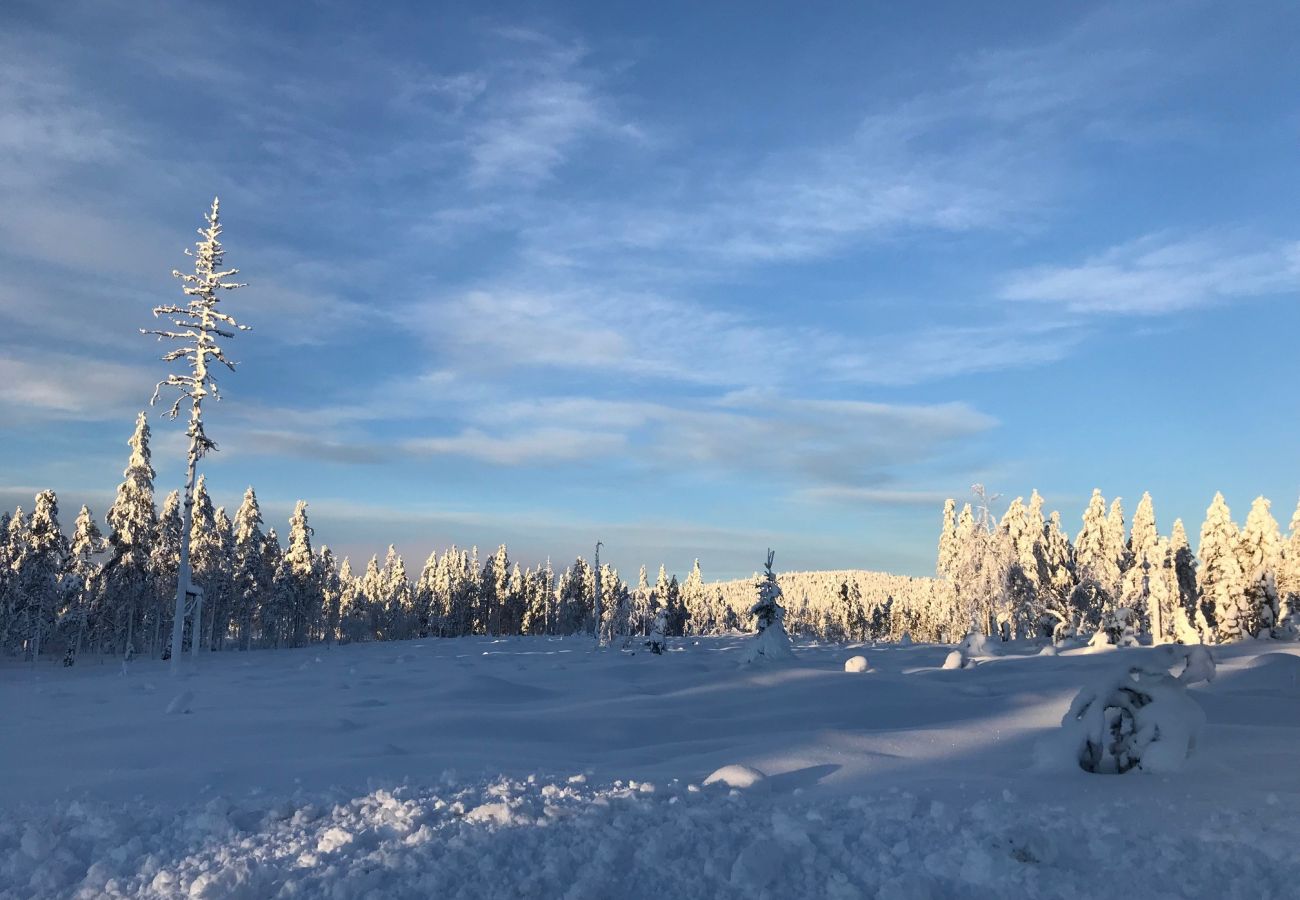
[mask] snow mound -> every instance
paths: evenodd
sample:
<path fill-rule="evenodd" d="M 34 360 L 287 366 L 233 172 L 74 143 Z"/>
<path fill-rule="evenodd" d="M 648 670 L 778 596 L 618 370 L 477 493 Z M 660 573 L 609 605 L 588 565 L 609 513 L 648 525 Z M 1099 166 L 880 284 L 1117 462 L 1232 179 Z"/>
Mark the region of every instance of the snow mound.
<path fill-rule="evenodd" d="M 744 664 L 758 664 L 785 661 L 795 659 L 789 638 L 783 627 L 778 623 L 761 631 L 747 643 L 745 656 L 743 660 Z"/>
<path fill-rule="evenodd" d="M 1232 692 L 1274 692 L 1293 696 L 1300 695 L 1300 656 L 1285 652 L 1273 652 L 1259 656 L 1225 678 L 1222 685 L 1223 689 Z"/>
<path fill-rule="evenodd" d="M 708 776 L 702 783 L 706 786 L 718 783 L 737 789 L 752 789 L 766 786 L 767 777 L 765 773 L 755 768 L 739 764 L 734 764 L 721 767 Z"/>
<path fill-rule="evenodd" d="M 854 655 L 844 662 L 844 671 L 850 673 L 862 673 L 868 671 L 868 661 L 866 657 L 862 655 Z"/>
<path fill-rule="evenodd" d="M 1039 651 L 1038 656 L 1044 656 L 1051 657 L 1059 655 L 1059 649 L 1054 645 L 1050 644 L 1045 646 Z"/>
<path fill-rule="evenodd" d="M 186 714 L 191 713 L 195 693 L 191 690 L 186 690 L 173 698 L 165 709 L 165 714 Z"/>
<path fill-rule="evenodd" d="M 947 670 L 966 668 L 969 661 L 961 649 L 954 649 L 946 657 L 942 665 L 942 669 Z"/>

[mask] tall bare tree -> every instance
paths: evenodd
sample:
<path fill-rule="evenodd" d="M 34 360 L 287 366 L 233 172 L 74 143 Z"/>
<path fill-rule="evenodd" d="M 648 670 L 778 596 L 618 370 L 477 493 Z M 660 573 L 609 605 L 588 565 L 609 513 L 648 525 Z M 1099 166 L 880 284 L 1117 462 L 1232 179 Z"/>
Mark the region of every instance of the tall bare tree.
<path fill-rule="evenodd" d="M 170 319 L 172 329 L 141 329 L 142 333 L 156 335 L 159 341 L 175 341 L 180 345 L 162 355 L 163 362 L 185 361 L 182 372 L 173 372 L 157 385 L 151 403 L 156 403 L 163 388 L 175 388 L 178 394 L 168 413 L 175 420 L 185 402 L 189 401 L 187 476 L 183 497 L 182 536 L 188 537 L 191 529 L 196 471 L 199 459 L 218 448 L 205 432 L 202 419 L 202 402 L 209 394 L 216 400 L 221 399 L 217 383 L 212 373 L 213 363 L 219 363 L 234 371 L 235 365 L 226 356 L 217 339 L 232 339 L 237 332 L 250 329 L 219 309 L 220 293 L 246 286 L 228 279 L 238 274 L 238 269 L 224 269 L 224 252 L 220 241 L 219 198 L 214 198 L 211 209 L 206 215 L 206 227 L 198 230 L 201 240 L 197 242 L 195 251 L 185 250 L 194 260 L 194 273 L 172 272 L 173 276 L 180 279 L 187 302 L 183 305 L 162 305 L 153 309 L 154 316 Z M 181 541 L 171 647 L 171 668 L 175 673 L 180 665 L 187 594 L 190 590 L 190 565 L 188 540 Z M 198 625 L 196 621 L 194 639 L 198 641 Z"/>

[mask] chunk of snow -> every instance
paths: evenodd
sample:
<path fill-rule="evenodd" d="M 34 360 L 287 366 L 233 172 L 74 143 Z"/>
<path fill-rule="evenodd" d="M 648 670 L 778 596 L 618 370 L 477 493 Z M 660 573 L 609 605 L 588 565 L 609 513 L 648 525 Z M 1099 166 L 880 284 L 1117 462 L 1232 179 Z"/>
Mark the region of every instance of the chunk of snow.
<path fill-rule="evenodd" d="M 851 673 L 862 673 L 868 671 L 868 662 L 866 657 L 862 655 L 854 655 L 844 662 L 844 671 Z"/>
<path fill-rule="evenodd" d="M 186 690 L 181 693 L 172 699 L 166 708 L 165 714 L 190 713 L 194 697 L 194 692 L 190 690 Z"/>
<path fill-rule="evenodd" d="M 737 789 L 751 789 L 761 787 L 766 787 L 767 776 L 762 771 L 746 765 L 732 764 L 717 769 L 704 780 L 703 784 L 706 786 L 718 783 Z"/>
<path fill-rule="evenodd" d="M 961 649 L 953 649 L 947 656 L 942 666 L 944 670 L 960 669 L 966 667 L 967 659 Z"/>

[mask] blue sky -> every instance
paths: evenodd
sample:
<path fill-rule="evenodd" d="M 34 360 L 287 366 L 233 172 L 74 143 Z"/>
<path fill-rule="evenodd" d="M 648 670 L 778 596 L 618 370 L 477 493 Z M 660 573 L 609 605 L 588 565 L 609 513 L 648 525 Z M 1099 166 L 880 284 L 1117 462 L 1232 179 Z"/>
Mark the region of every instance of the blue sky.
<path fill-rule="evenodd" d="M 1300 11 L 1293 3 L 555 4 L 15 2 L 0 9 L 0 501 L 10 508 L 46 485 L 102 514 L 123 469 L 131 423 L 165 369 L 143 336 L 152 306 L 179 296 L 170 276 L 213 194 L 221 194 L 228 260 L 251 286 L 228 297 L 228 310 L 253 327 L 229 351 L 241 364 L 206 417 L 222 450 L 204 464 L 216 500 L 233 507 L 251 482 L 274 521 L 308 498 L 319 539 L 359 558 L 393 543 L 416 565 L 433 546 L 507 543 L 522 562 L 587 553 L 598 537 L 627 577 L 642 563 L 684 571 L 698 555 L 708 577 L 749 574 L 773 545 L 780 567 L 931 571 L 941 499 L 980 481 L 1009 498 L 1037 487 L 1073 530 L 1092 486 L 1133 506 L 1150 489 L 1162 531 L 1181 515 L 1194 535 L 1213 491 L 1222 489 L 1238 515 L 1262 492 L 1285 524 L 1300 487 L 1293 451 L 1300 429 L 1290 384 L 1299 288 Z M 181 481 L 182 427 L 154 421 L 160 488 Z"/>

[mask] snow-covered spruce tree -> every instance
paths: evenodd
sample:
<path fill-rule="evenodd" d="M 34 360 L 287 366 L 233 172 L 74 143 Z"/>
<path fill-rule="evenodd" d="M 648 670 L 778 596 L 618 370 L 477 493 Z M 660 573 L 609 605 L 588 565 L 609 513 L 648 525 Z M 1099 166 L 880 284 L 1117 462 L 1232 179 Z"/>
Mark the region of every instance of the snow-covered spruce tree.
<path fill-rule="evenodd" d="M 278 648 L 286 641 L 285 625 L 288 604 L 291 594 L 285 586 L 287 569 L 282 576 L 284 554 L 275 529 L 271 528 L 265 534 L 261 549 L 261 569 L 260 584 L 264 586 L 257 599 L 255 615 L 257 619 L 255 627 L 264 646 Z"/>
<path fill-rule="evenodd" d="M 340 593 L 340 606 L 339 639 L 340 643 L 354 643 L 363 639 L 365 630 L 365 612 L 366 600 L 359 579 L 355 577 L 349 559 L 345 557 L 339 571 Z"/>
<path fill-rule="evenodd" d="M 191 565 L 191 583 L 201 588 L 202 592 L 198 597 L 193 611 L 190 642 L 192 652 L 195 656 L 208 645 L 207 641 L 211 633 L 210 627 L 211 615 L 227 574 L 226 541 L 218 527 L 215 509 L 206 488 L 205 476 L 199 476 L 192 501 L 189 558 Z"/>
<path fill-rule="evenodd" d="M 1102 618 L 1113 612 L 1115 593 L 1120 583 L 1119 548 L 1112 540 L 1114 530 L 1107 521 L 1105 501 L 1099 489 L 1094 489 L 1088 505 L 1083 515 L 1083 527 L 1075 541 L 1076 561 L 1079 585 L 1088 582 L 1089 607 L 1080 624 L 1100 628 Z"/>
<path fill-rule="evenodd" d="M 1300 504 L 1298 504 L 1290 522 L 1288 539 L 1282 549 L 1278 580 L 1278 587 L 1281 607 L 1280 616 L 1283 635 L 1294 636 L 1300 635 Z"/>
<path fill-rule="evenodd" d="M 951 578 L 956 567 L 957 545 L 957 539 L 956 500 L 948 497 L 944 502 L 942 523 L 936 563 L 936 575 L 940 578 Z"/>
<path fill-rule="evenodd" d="M 417 620 L 417 637 L 425 637 L 436 632 L 436 624 L 438 617 L 437 607 L 439 567 L 438 552 L 432 551 L 424 563 L 413 589 L 412 602 Z"/>
<path fill-rule="evenodd" d="M 234 550 L 233 525 L 224 507 L 219 505 L 215 512 L 215 523 L 220 555 L 220 570 L 213 592 L 208 598 L 210 610 L 208 617 L 210 638 L 206 647 L 213 650 L 223 650 L 231 634 L 234 600 L 233 574 L 234 566 Z"/>
<path fill-rule="evenodd" d="M 1157 546 L 1159 539 L 1152 501 L 1149 492 L 1144 492 L 1135 512 L 1126 551 L 1131 563 L 1123 573 L 1119 604 L 1135 612 L 1144 629 L 1153 633 L 1158 626 L 1150 620 L 1150 612 L 1148 608 L 1149 582 L 1153 572 L 1159 572 L 1163 566 L 1163 560 L 1157 558 Z M 1149 562 L 1144 569 L 1143 559 Z"/>
<path fill-rule="evenodd" d="M 1106 539 L 1120 576 L 1115 585 L 1114 595 L 1118 598 L 1122 593 L 1122 576 L 1131 567 L 1133 560 L 1126 538 L 1126 527 L 1122 499 L 1117 497 L 1112 501 L 1106 521 Z"/>
<path fill-rule="evenodd" d="M 383 617 L 383 629 L 377 636 L 381 639 L 405 639 L 413 633 L 412 592 L 403 559 L 391 544 L 386 554 L 385 562 L 380 577 Z"/>
<path fill-rule="evenodd" d="M 1052 511 L 1044 529 L 1044 539 L 1041 546 L 1039 602 L 1045 614 L 1056 621 L 1053 626 L 1053 638 L 1057 640 L 1075 632 L 1079 625 L 1077 613 L 1070 604 L 1070 597 L 1076 585 L 1074 548 L 1062 527 L 1059 511 Z"/>
<path fill-rule="evenodd" d="M 14 571 L 12 565 L 17 549 L 17 543 L 13 541 L 10 531 L 14 518 L 7 512 L 1 512 L 0 517 L 0 654 L 6 653 L 9 648 L 9 636 L 13 613 L 11 606 L 16 605 L 17 594 L 14 585 Z M 16 514 L 21 517 L 21 507 Z"/>
<path fill-rule="evenodd" d="M 341 590 L 341 578 L 337 561 L 329 547 L 323 545 L 316 559 L 316 577 L 320 590 L 322 614 L 318 633 L 312 638 L 330 644 L 337 643 L 340 618 Z"/>
<path fill-rule="evenodd" d="M 317 568 L 311 545 L 311 537 L 314 533 L 307 519 L 307 502 L 298 500 L 290 520 L 289 542 L 285 557 L 291 579 L 292 601 L 288 628 L 290 645 L 296 647 L 304 646 L 320 622 L 321 600 L 320 586 L 317 579 Z"/>
<path fill-rule="evenodd" d="M 181 548 L 182 523 L 180 493 L 174 489 L 165 497 L 151 551 L 150 566 L 150 577 L 152 600 L 149 615 L 150 652 L 162 654 L 165 660 L 171 657 L 171 645 L 166 639 L 167 630 L 171 626 L 175 594 L 171 587 L 176 582 Z"/>
<path fill-rule="evenodd" d="M 28 650 L 34 662 L 38 659 L 43 640 L 51 634 L 60 594 L 60 577 L 65 568 L 68 549 L 67 539 L 59 528 L 57 497 L 53 491 L 45 490 L 36 495 L 33 513 L 28 521 L 22 546 L 16 562 L 17 586 L 24 604 L 24 615 L 20 617 L 20 632 L 25 635 Z"/>
<path fill-rule="evenodd" d="M 1213 679 L 1216 670 L 1213 659 L 1204 647 L 1184 648 L 1166 647 L 1145 657 L 1142 664 L 1131 666 L 1078 693 L 1062 721 L 1062 731 L 1040 743 L 1036 751 L 1039 767 L 1067 769 L 1077 765 L 1088 773 L 1121 774 L 1131 771 L 1165 774 L 1180 771 L 1195 749 L 1206 715 L 1185 690 L 1188 685 Z M 1182 667 L 1179 676 L 1171 675 L 1171 668 Z"/>
<path fill-rule="evenodd" d="M 1202 527 L 1198 552 L 1200 563 L 1199 578 L 1202 601 L 1213 613 L 1214 637 L 1219 642 L 1237 640 L 1257 633 L 1260 623 L 1248 604 L 1245 583 L 1238 556 L 1240 534 L 1221 493 L 1216 493 Z"/>
<path fill-rule="evenodd" d="M 764 573 L 756 577 L 755 586 L 758 598 L 749 611 L 755 633 L 754 639 L 750 642 L 745 658 L 746 663 L 774 661 L 792 658 L 793 654 L 789 637 L 784 627 L 785 609 L 781 604 L 782 592 L 773 569 L 774 551 L 768 549 Z"/>
<path fill-rule="evenodd" d="M 188 299 L 185 305 L 162 305 L 154 308 L 154 316 L 169 318 L 171 329 L 142 329 L 142 333 L 156 335 L 159 340 L 177 341 L 180 345 L 162 356 L 165 362 L 184 360 L 187 367 L 180 373 L 172 373 L 155 388 L 154 403 L 163 387 L 177 388 L 179 394 L 167 415 L 175 419 L 185 401 L 189 400 L 187 475 L 183 495 L 182 534 L 188 535 L 191 530 L 196 472 L 198 460 L 217 446 L 205 433 L 202 417 L 202 401 L 208 396 L 221 397 L 210 367 L 217 362 L 234 371 L 235 365 L 226 356 L 217 339 L 232 339 L 237 331 L 249 329 L 218 309 L 221 293 L 244 286 L 229 279 L 238 273 L 238 269 L 224 269 L 224 251 L 220 240 L 219 199 L 215 197 L 194 252 L 187 251 L 194 259 L 194 273 L 173 272 L 174 277 L 181 279 L 183 292 Z M 171 647 L 172 672 L 178 671 L 183 635 L 183 623 L 191 570 L 188 542 L 181 542 Z"/>
<path fill-rule="evenodd" d="M 109 532 L 110 555 L 104 567 L 103 579 L 104 589 L 100 613 L 97 617 L 94 642 L 101 648 L 107 641 L 115 652 L 124 653 L 153 606 L 153 553 L 158 527 L 153 484 L 156 475 L 151 463 L 150 434 L 146 413 L 140 412 L 132 435 L 128 442 L 131 453 L 114 501 L 106 516 Z"/>
<path fill-rule="evenodd" d="M 253 486 L 248 486 L 233 523 L 233 555 L 232 594 L 234 605 L 234 617 L 240 650 L 250 650 L 254 640 L 254 625 L 257 620 L 257 606 L 260 598 L 270 585 L 264 581 L 263 548 L 265 539 L 261 527 L 263 520 Z"/>
<path fill-rule="evenodd" d="M 681 586 L 680 595 L 681 601 L 691 627 L 691 632 L 697 634 L 712 633 L 716 626 L 716 613 L 711 604 L 709 595 L 705 590 L 700 566 L 698 558 L 694 560 L 692 569 Z"/>
<path fill-rule="evenodd" d="M 1258 623 L 1254 633 L 1264 635 L 1271 634 L 1281 621 L 1277 576 L 1280 568 L 1282 542 L 1278 526 L 1270 511 L 1270 502 L 1260 495 L 1253 502 L 1238 544 L 1238 559 L 1245 581 L 1246 601 L 1252 620 Z"/>
<path fill-rule="evenodd" d="M 60 629 L 68 655 L 64 664 L 69 664 L 80 656 L 87 636 L 94 628 L 94 617 L 101 607 L 100 599 L 102 595 L 100 558 L 107 544 L 89 508 L 83 504 L 75 522 L 64 572 L 61 577 L 61 593 L 64 607 L 59 611 Z"/>
<path fill-rule="evenodd" d="M 508 585 L 508 594 L 506 606 L 503 612 L 503 617 L 505 633 L 512 634 L 523 634 L 523 622 L 526 606 L 527 595 L 525 575 L 517 561 L 513 565 Z"/>
<path fill-rule="evenodd" d="M 1195 630 L 1198 636 L 1198 643 L 1207 639 L 1211 632 L 1201 608 L 1196 558 L 1191 549 L 1184 525 L 1180 519 L 1175 519 L 1171 532 L 1170 547 L 1173 582 L 1177 589 L 1176 601 L 1183 614 L 1175 618 L 1186 626 L 1181 628 L 1180 642 L 1188 643 L 1189 629 Z"/>
<path fill-rule="evenodd" d="M 503 625 L 510 599 L 509 593 L 510 567 L 508 552 L 506 545 L 502 543 L 488 563 L 483 583 L 484 610 L 482 615 L 486 634 L 498 635 L 503 633 Z"/>

